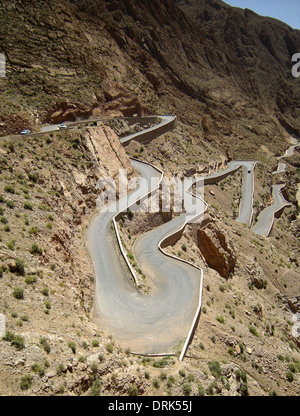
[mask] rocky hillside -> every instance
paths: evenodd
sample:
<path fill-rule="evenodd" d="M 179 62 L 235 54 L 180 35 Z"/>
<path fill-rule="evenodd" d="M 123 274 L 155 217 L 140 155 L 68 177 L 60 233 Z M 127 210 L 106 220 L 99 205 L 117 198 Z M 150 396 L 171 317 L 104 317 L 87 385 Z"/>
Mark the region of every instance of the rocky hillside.
<path fill-rule="evenodd" d="M 227 66 L 228 73 L 235 79 L 237 73 L 242 73 L 251 88 L 246 90 L 244 84 L 244 91 L 256 101 L 261 103 L 263 108 L 275 114 L 281 124 L 292 134 L 299 134 L 299 108 L 300 86 L 298 80 L 291 75 L 291 57 L 300 50 L 300 32 L 275 19 L 260 16 L 248 9 L 233 8 L 219 0 L 174 0 L 176 4 L 200 27 L 215 38 L 224 40 L 224 54 L 228 61 Z M 212 68 L 215 68 L 215 64 L 212 60 Z M 234 69 L 232 64 L 234 59 Z"/>
<path fill-rule="evenodd" d="M 0 46 L 7 59 L 8 78 L 2 79 L 0 85 L 2 96 L 0 112 L 2 120 L 1 129 L 4 134 L 13 130 L 12 115 L 21 117 L 24 127 L 47 121 L 59 121 L 108 112 L 128 115 L 161 112 L 176 112 L 181 120 L 202 127 L 207 140 L 220 143 L 223 152 L 252 152 L 262 141 L 276 150 L 282 149 L 286 132 L 299 134 L 299 82 L 291 76 L 291 55 L 300 49 L 300 33 L 277 21 L 262 18 L 248 11 L 236 10 L 218 1 L 182 2 L 167 0 L 150 2 L 89 0 L 77 1 L 57 0 L 53 2 L 44 0 L 37 5 L 31 2 L 14 0 L 1 2 Z"/>
<path fill-rule="evenodd" d="M 0 79 L 0 136 L 0 178 L 0 394 L 33 395 L 238 395 L 295 395 L 300 391 L 299 340 L 293 331 L 295 314 L 299 309 L 299 203 L 296 192 L 299 181 L 299 153 L 285 160 L 287 171 L 275 177 L 271 172 L 277 168 L 276 156 L 283 154 L 290 143 L 290 136 L 299 137 L 300 83 L 291 76 L 291 54 L 300 51 L 300 33 L 280 22 L 228 6 L 219 0 L 139 0 L 40 0 L 5 0 L 0 3 L 0 52 L 6 55 L 7 76 Z M 255 175 L 254 220 L 262 209 L 271 202 L 271 183 L 286 182 L 285 197 L 292 203 L 275 222 L 270 238 L 264 239 L 235 221 L 241 196 L 241 171 L 204 190 L 209 209 L 202 225 L 187 227 L 177 241 L 165 248 L 171 254 L 193 262 L 204 269 L 205 277 L 202 310 L 195 336 L 183 364 L 177 358 L 182 343 L 174 348 L 174 357 L 141 357 L 122 349 L 93 316 L 94 292 L 94 270 L 85 246 L 86 228 L 96 210 L 96 180 L 107 175 L 116 177 L 120 166 L 134 175 L 128 156 L 140 157 L 163 169 L 167 175 L 189 176 L 206 174 L 222 168 L 233 158 L 256 159 Z M 86 122 L 69 130 L 15 138 L 7 137 L 26 127 L 38 132 L 41 124 L 98 117 L 128 116 L 174 112 L 179 117 L 176 129 L 142 146 L 134 140 L 124 149 L 117 138 L 132 131 L 126 121 Z M 119 229 L 128 249 L 132 250 L 136 237 L 172 218 L 172 213 L 124 216 Z M 151 281 L 141 273 L 140 291 L 151 292 Z"/>

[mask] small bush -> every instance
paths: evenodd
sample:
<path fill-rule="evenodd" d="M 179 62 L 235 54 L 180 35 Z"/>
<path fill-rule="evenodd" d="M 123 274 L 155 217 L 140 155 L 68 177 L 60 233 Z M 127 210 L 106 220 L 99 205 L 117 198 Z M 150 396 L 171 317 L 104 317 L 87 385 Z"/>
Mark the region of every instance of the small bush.
<path fill-rule="evenodd" d="M 19 287 L 15 287 L 13 290 L 13 294 L 14 298 L 18 299 L 21 300 L 19 299 L 24 299 L 24 289 Z"/>
<path fill-rule="evenodd" d="M 46 337 L 42 337 L 40 340 L 40 344 L 44 351 L 48 354 L 49 354 L 51 349 L 50 346 L 49 342 Z"/>
<path fill-rule="evenodd" d="M 51 308 L 51 304 L 49 300 L 45 300 L 44 303 L 45 306 L 47 310 L 50 310 Z"/>
<path fill-rule="evenodd" d="M 29 235 L 37 235 L 39 230 L 36 226 L 32 227 L 28 230 Z"/>
<path fill-rule="evenodd" d="M 41 377 L 43 377 L 45 373 L 45 369 L 43 367 L 36 363 L 34 363 L 31 368 L 33 368 L 31 369 Z"/>
<path fill-rule="evenodd" d="M 25 278 L 25 283 L 28 284 L 32 284 L 37 282 L 37 276 L 35 275 L 30 275 Z"/>
<path fill-rule="evenodd" d="M 91 396 L 99 396 L 101 391 L 101 381 L 98 379 L 97 378 L 94 382 L 90 392 Z"/>
<path fill-rule="evenodd" d="M 13 209 L 15 207 L 15 203 L 13 201 L 9 200 L 7 200 L 6 203 L 7 207 L 11 209 Z"/>
<path fill-rule="evenodd" d="M 15 194 L 15 191 L 13 186 L 11 185 L 5 185 L 4 190 L 4 191 L 8 193 Z"/>
<path fill-rule="evenodd" d="M 4 337 L 3 336 L 3 340 L 10 342 L 17 350 L 20 350 L 24 348 L 25 346 L 25 341 L 23 337 L 19 335 L 17 335 L 11 332 L 7 331 Z"/>
<path fill-rule="evenodd" d="M 165 368 L 163 367 L 167 366 L 168 362 L 168 358 L 166 357 L 165 357 L 160 360 L 156 361 L 154 361 L 152 365 L 154 366 L 152 367 L 159 368 Z"/>
<path fill-rule="evenodd" d="M 76 346 L 74 342 L 69 342 L 68 345 L 69 349 L 70 348 L 75 355 L 76 352 Z"/>
<path fill-rule="evenodd" d="M 35 183 L 36 183 L 38 179 L 38 175 L 35 173 L 29 173 L 28 176 L 29 180 Z"/>
<path fill-rule="evenodd" d="M 16 274 L 21 275 L 23 276 L 25 273 L 25 265 L 23 260 L 19 258 L 17 258 L 15 259 L 16 267 Z"/>
<path fill-rule="evenodd" d="M 198 386 L 198 396 L 204 396 L 205 394 L 205 390 L 201 383 L 199 383 Z"/>
<path fill-rule="evenodd" d="M 139 391 L 136 385 L 134 383 L 132 386 L 131 384 L 128 390 L 128 395 L 131 396 L 138 396 Z"/>
<path fill-rule="evenodd" d="M 30 202 L 26 201 L 25 200 L 23 207 L 25 208 L 23 209 L 29 210 L 33 210 L 33 206 Z"/>
<path fill-rule="evenodd" d="M 154 387 L 158 389 L 159 387 L 159 383 L 158 379 L 154 379 L 153 382 L 152 381 Z"/>
<path fill-rule="evenodd" d="M 43 211 L 50 211 L 51 209 L 48 205 L 44 204 L 40 204 L 39 206 L 38 204 L 38 208 Z"/>
<path fill-rule="evenodd" d="M 107 344 L 106 345 L 106 350 L 110 353 L 114 352 L 113 351 L 113 343 L 109 343 Z"/>
<path fill-rule="evenodd" d="M 15 245 L 15 240 L 11 240 L 11 241 L 7 243 L 7 247 L 11 250 L 14 251 Z"/>
<path fill-rule="evenodd" d="M 186 374 L 184 370 L 180 369 L 179 371 L 179 375 L 182 377 L 186 377 Z"/>
<path fill-rule="evenodd" d="M 191 392 L 191 385 L 188 383 L 184 383 L 182 387 L 183 393 L 185 396 L 189 396 Z"/>
<path fill-rule="evenodd" d="M 32 384 L 32 376 L 30 375 L 26 375 L 22 377 L 21 376 L 20 386 L 21 390 L 26 390 L 30 388 Z"/>
<path fill-rule="evenodd" d="M 258 337 L 258 333 L 255 327 L 254 326 L 250 326 L 249 329 L 250 333 L 254 334 L 253 335 Z"/>
<path fill-rule="evenodd" d="M 103 354 L 99 354 L 98 357 L 99 362 L 101 363 L 105 361 L 105 358 Z"/>
<path fill-rule="evenodd" d="M 49 296 L 49 289 L 47 288 L 43 288 L 41 292 L 44 296 Z"/>
<path fill-rule="evenodd" d="M 222 370 L 218 361 L 210 361 L 209 363 L 208 361 L 208 366 L 212 375 L 216 378 L 217 378 L 221 377 L 222 373 Z"/>
<path fill-rule="evenodd" d="M 33 243 L 29 251 L 32 254 L 42 254 L 42 250 L 38 245 L 37 243 Z"/>

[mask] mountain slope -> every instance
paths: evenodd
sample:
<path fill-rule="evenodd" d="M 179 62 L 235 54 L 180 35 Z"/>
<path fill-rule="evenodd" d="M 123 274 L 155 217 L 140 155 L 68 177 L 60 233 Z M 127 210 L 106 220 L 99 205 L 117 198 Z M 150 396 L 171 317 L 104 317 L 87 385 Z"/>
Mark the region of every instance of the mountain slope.
<path fill-rule="evenodd" d="M 275 146 L 275 152 L 283 149 L 282 137 L 287 136 L 280 124 L 292 134 L 299 134 L 299 82 L 291 77 L 290 53 L 299 48 L 299 31 L 295 31 L 280 22 L 259 17 L 250 12 L 237 11 L 218 2 L 178 2 L 179 8 L 170 0 L 148 2 L 92 0 L 76 1 L 59 0 L 54 3 L 44 0 L 37 7 L 33 2 L 3 1 L 0 7 L 1 18 L 4 22 L 0 29 L 0 45 L 7 58 L 8 76 L 0 81 L 1 92 L 4 98 L 1 103 L 2 134 L 13 132 L 13 127 L 8 115 L 18 113 L 26 120 L 24 127 L 40 122 L 73 119 L 78 116 L 100 115 L 108 111 L 127 115 L 160 112 L 176 112 L 180 120 L 195 124 L 204 121 L 206 138 L 219 143 L 225 152 L 229 150 L 248 152 L 263 142 Z M 244 141 L 239 141 L 236 137 L 244 137 Z"/>

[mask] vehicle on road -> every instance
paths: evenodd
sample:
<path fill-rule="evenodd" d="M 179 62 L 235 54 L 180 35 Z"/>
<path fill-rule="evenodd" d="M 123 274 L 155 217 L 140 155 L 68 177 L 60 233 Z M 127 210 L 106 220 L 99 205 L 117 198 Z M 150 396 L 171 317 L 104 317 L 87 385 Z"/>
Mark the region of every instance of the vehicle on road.
<path fill-rule="evenodd" d="M 248 169 L 248 173 L 251 173 L 251 169 Z"/>
<path fill-rule="evenodd" d="M 61 129 L 66 129 L 67 128 L 67 124 L 63 123 L 58 126 L 60 130 Z"/>
<path fill-rule="evenodd" d="M 30 131 L 31 130 L 25 129 L 21 131 L 20 134 L 25 135 L 25 134 L 29 134 L 32 132 Z"/>

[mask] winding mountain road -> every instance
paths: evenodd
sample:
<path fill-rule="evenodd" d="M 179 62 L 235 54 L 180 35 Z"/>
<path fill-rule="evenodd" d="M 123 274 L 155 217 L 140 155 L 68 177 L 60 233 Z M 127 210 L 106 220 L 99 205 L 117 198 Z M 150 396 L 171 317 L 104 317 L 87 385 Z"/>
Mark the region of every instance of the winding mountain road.
<path fill-rule="evenodd" d="M 119 201 L 116 207 L 108 207 L 107 211 L 96 216 L 91 223 L 88 230 L 87 243 L 94 264 L 96 276 L 96 309 L 103 324 L 121 345 L 145 353 L 166 353 L 171 351 L 178 342 L 186 337 L 195 319 L 195 314 L 201 304 L 202 272 L 199 268 L 166 255 L 162 251 L 161 244 L 167 237 L 184 228 L 187 222 L 200 218 L 208 207 L 201 198 L 192 196 L 192 183 L 184 191 L 185 212 L 172 220 L 143 235 L 136 240 L 133 250 L 138 265 L 151 280 L 153 285 L 151 295 L 140 294 L 131 281 L 123 260 L 118 250 L 111 228 L 111 221 L 118 212 L 126 211 L 129 206 L 132 211 L 136 201 L 156 188 L 162 176 L 153 166 L 132 159 L 131 164 L 139 171 L 142 178 L 137 189 Z M 233 161 L 224 171 L 215 173 L 202 178 L 193 179 L 193 183 L 213 183 L 234 172 L 242 166 L 244 174 L 243 185 L 243 195 L 239 218 L 240 222 L 251 223 L 252 215 L 253 181 L 254 161 Z M 146 130 L 146 140 L 149 140 L 149 134 L 158 135 L 174 122 L 174 116 L 161 117 L 161 123 Z M 139 142 L 145 141 L 145 131 L 120 139 L 124 144 L 133 139 Z"/>
<path fill-rule="evenodd" d="M 96 216 L 90 225 L 88 232 L 88 246 L 94 265 L 97 279 L 96 286 L 96 296 L 97 310 L 103 323 L 120 344 L 145 353 L 158 353 L 170 351 L 181 339 L 185 338 L 189 330 L 197 306 L 200 280 L 198 270 L 188 265 L 169 258 L 157 251 L 156 241 L 148 248 L 146 253 L 151 256 L 155 253 L 149 265 L 143 264 L 143 269 L 153 280 L 154 289 L 151 295 L 141 295 L 128 278 L 128 272 L 118 252 L 111 228 L 111 221 L 115 213 L 107 211 L 104 213 Z M 160 175 L 155 169 L 147 165 L 133 160 L 132 164 L 146 181 L 141 181 L 142 185 L 130 194 L 128 202 L 126 197 L 119 201 L 119 210 L 123 210 L 149 191 L 151 183 L 153 187 L 153 177 L 159 181 Z M 139 260 L 139 264 L 147 258 L 147 254 Z"/>
<path fill-rule="evenodd" d="M 285 185 L 280 184 L 272 185 L 272 191 L 273 201 L 274 201 L 272 205 L 264 209 L 260 214 L 257 222 L 253 227 L 253 232 L 260 235 L 267 237 L 270 233 L 273 226 L 275 215 L 283 209 L 284 207 L 291 206 L 291 203 L 287 202 L 282 195 L 281 190 Z"/>

